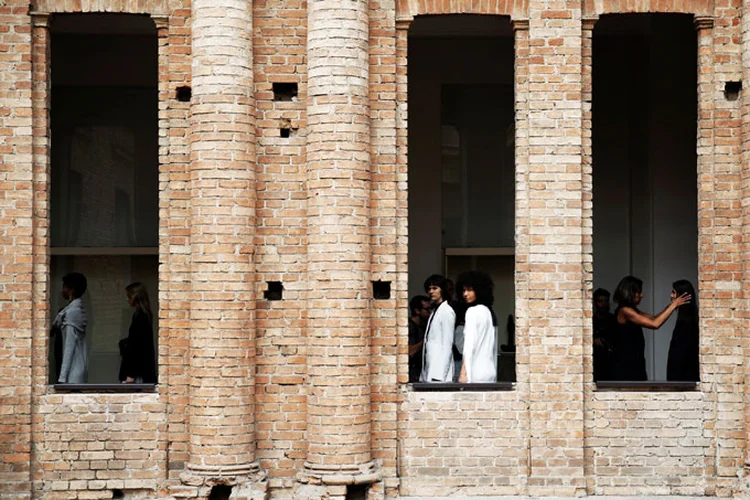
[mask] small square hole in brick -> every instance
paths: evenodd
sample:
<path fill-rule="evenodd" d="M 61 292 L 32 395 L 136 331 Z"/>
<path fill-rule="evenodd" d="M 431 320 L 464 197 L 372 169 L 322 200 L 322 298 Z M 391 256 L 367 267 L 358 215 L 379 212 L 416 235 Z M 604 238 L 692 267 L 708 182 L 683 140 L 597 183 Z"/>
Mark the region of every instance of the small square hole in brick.
<path fill-rule="evenodd" d="M 273 83 L 274 101 L 292 101 L 296 100 L 298 93 L 298 84 L 293 82 L 292 83 L 282 82 Z"/>
<path fill-rule="evenodd" d="M 725 83 L 724 93 L 726 100 L 730 101 L 734 101 L 738 100 L 742 89 L 742 81 L 729 81 Z"/>
<path fill-rule="evenodd" d="M 283 286 L 282 282 L 278 281 L 268 281 L 267 284 L 267 289 L 264 293 L 264 298 L 270 301 L 282 300 L 283 290 Z"/>
<path fill-rule="evenodd" d="M 366 484 L 362 484 L 360 485 L 347 485 L 346 495 L 345 500 L 367 500 L 367 493 L 370 485 Z"/>
<path fill-rule="evenodd" d="M 227 500 L 230 498 L 232 491 L 232 487 L 227 485 L 216 485 L 212 487 L 212 488 L 208 497 L 208 500 Z"/>
<path fill-rule="evenodd" d="M 379 281 L 372 281 L 373 291 L 373 298 L 377 300 L 385 300 L 390 299 L 391 295 L 391 281 Z"/>
<path fill-rule="evenodd" d="M 281 128 L 280 131 L 280 137 L 285 138 L 287 138 L 291 137 L 292 129 L 290 128 Z"/>
<path fill-rule="evenodd" d="M 114 499 L 118 499 L 125 498 L 124 491 L 120 489 L 113 489 L 112 492 L 112 498 Z"/>
<path fill-rule="evenodd" d="M 181 86 L 176 88 L 176 99 L 180 102 L 190 102 L 192 95 L 192 90 L 190 86 Z"/>

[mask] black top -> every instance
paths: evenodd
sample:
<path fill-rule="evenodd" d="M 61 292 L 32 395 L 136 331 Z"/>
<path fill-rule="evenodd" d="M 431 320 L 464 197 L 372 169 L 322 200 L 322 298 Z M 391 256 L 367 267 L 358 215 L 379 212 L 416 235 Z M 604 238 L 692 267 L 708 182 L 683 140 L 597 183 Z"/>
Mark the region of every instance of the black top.
<path fill-rule="evenodd" d="M 667 370 L 667 380 L 672 381 L 699 381 L 699 334 L 697 322 L 692 321 L 678 321 L 675 326 L 670 344 L 668 357 Z"/>
<path fill-rule="evenodd" d="M 133 315 L 126 344 L 123 350 L 122 362 L 118 378 L 123 382 L 128 377 L 136 378 L 141 377 L 143 383 L 156 383 L 155 351 L 153 341 L 153 328 L 147 314 L 137 308 Z"/>
<path fill-rule="evenodd" d="M 617 327 L 616 318 L 609 312 L 602 315 L 593 315 L 593 340 L 600 341 L 602 345 L 593 344 L 593 357 L 594 381 L 605 380 L 612 380 L 611 365 L 611 353 L 613 348 Z"/>
<path fill-rule="evenodd" d="M 423 366 L 423 353 L 421 351 L 409 358 L 409 382 L 418 382 Z M 425 332 L 424 325 L 417 325 L 410 317 L 409 322 L 409 339 L 408 341 L 410 346 L 418 343 L 424 341 Z"/>
<path fill-rule="evenodd" d="M 616 320 L 617 329 L 615 329 L 614 348 L 612 359 L 612 380 L 637 381 L 643 381 L 647 380 L 646 364 L 644 355 L 645 349 L 645 340 L 642 327 L 629 321 L 625 324 L 621 324 Z M 614 314 L 615 319 L 618 317 L 619 307 Z"/>

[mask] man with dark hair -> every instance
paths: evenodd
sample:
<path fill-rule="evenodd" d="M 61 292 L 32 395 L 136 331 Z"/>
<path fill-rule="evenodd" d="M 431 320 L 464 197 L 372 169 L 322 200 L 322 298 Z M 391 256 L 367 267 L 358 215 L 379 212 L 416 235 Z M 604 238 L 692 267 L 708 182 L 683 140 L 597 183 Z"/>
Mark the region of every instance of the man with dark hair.
<path fill-rule="evenodd" d="M 434 308 L 427 324 L 423 349 L 423 367 L 420 376 L 420 382 L 449 382 L 453 381 L 454 365 L 452 350 L 456 315 L 449 302 L 448 281 L 441 275 L 432 275 L 424 282 L 424 288 Z"/>
<path fill-rule="evenodd" d="M 412 298 L 409 303 L 410 312 L 409 327 L 409 382 L 418 382 L 422 369 L 422 351 L 426 325 L 431 313 L 430 299 L 426 296 L 418 295 Z"/>
<path fill-rule="evenodd" d="M 616 321 L 614 316 L 610 311 L 610 293 L 606 290 L 602 288 L 598 288 L 593 295 L 593 358 L 594 380 L 611 380 L 610 367 L 610 358 L 616 326 Z"/>
<path fill-rule="evenodd" d="M 62 359 L 58 372 L 58 383 L 78 384 L 87 382 L 87 352 L 85 338 L 85 333 L 87 321 L 81 298 L 87 289 L 87 281 L 84 275 L 73 272 L 64 276 L 62 280 L 62 295 L 64 300 L 69 300 L 69 304 L 58 313 L 52 325 L 53 330 L 62 338 Z"/>

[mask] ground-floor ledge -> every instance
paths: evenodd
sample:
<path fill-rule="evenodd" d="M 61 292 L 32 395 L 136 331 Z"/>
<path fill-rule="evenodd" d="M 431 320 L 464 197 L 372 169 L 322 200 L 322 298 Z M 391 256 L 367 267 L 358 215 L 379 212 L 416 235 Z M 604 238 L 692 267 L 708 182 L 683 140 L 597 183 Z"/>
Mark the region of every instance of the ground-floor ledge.
<path fill-rule="evenodd" d="M 251 463 L 232 466 L 206 466 L 195 464 L 187 464 L 186 469 L 180 476 L 181 483 L 173 487 L 170 492 L 171 496 L 175 498 L 208 498 L 213 488 L 219 486 L 231 487 L 231 498 L 240 498 L 250 500 L 266 500 L 268 496 L 268 473 L 255 461 Z"/>

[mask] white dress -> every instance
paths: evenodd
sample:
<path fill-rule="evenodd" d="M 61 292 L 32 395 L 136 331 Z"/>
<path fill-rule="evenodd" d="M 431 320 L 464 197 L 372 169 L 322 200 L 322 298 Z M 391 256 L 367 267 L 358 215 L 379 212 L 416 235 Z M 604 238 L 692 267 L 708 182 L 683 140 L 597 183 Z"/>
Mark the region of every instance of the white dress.
<path fill-rule="evenodd" d="M 463 361 L 469 383 L 488 382 L 497 382 L 497 345 L 495 329 L 493 325 L 491 311 L 485 306 L 481 304 L 467 308 L 464 332 L 464 340 Z"/>

